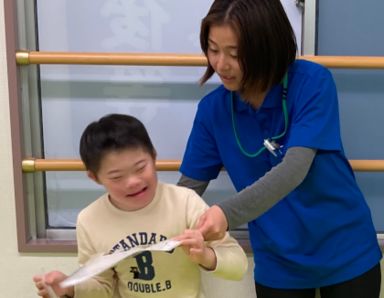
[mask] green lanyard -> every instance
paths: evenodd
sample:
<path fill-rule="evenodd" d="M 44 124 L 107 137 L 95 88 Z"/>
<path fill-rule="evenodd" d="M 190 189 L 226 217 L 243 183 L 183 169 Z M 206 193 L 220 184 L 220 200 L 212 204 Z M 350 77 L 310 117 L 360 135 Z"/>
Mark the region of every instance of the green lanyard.
<path fill-rule="evenodd" d="M 288 85 L 288 73 L 286 73 L 283 78 L 282 83 L 283 90 L 282 91 L 282 107 L 284 119 L 285 126 L 283 132 L 278 135 L 269 138 L 269 140 L 273 141 L 278 139 L 282 137 L 286 134 L 288 127 L 288 114 L 286 101 L 287 97 Z M 262 153 L 265 149 L 268 149 L 264 146 L 261 146 L 259 150 L 258 151 L 254 153 L 250 153 L 245 150 L 241 144 L 238 134 L 237 134 L 235 117 L 234 108 L 234 99 L 233 92 L 231 92 L 231 107 L 232 125 L 236 141 L 239 148 L 242 153 L 246 156 L 251 158 L 256 157 Z"/>

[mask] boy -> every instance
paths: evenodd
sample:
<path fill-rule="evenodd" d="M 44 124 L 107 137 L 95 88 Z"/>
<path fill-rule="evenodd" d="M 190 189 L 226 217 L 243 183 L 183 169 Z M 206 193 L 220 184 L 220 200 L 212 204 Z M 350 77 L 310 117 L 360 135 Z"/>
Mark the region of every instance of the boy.
<path fill-rule="evenodd" d="M 182 248 L 177 248 L 170 253 L 145 251 L 131 258 L 125 259 L 112 268 L 74 287 L 60 288 L 59 283 L 67 276 L 55 270 L 43 276 L 35 276 L 34 280 L 41 296 L 48 295 L 44 284 L 51 286 L 57 295 L 69 297 L 90 297 L 94 298 L 115 297 L 204 297 L 200 287 L 200 269 L 210 271 L 216 275 L 227 279 L 238 280 L 242 278 L 247 269 L 247 259 L 243 251 L 236 241 L 228 235 L 221 241 L 205 242 L 201 233 L 193 228 L 198 218 L 208 207 L 194 191 L 185 188 L 158 182 L 155 166 L 156 152 L 144 126 L 139 120 L 131 116 L 116 114 L 110 114 L 88 125 L 80 139 L 80 154 L 88 175 L 94 181 L 104 186 L 107 192 L 80 212 L 77 221 L 78 256 L 80 265 L 86 263 L 92 255 L 124 249 L 128 250 L 135 246 L 153 244 L 166 239 L 174 238 L 180 241 Z"/>

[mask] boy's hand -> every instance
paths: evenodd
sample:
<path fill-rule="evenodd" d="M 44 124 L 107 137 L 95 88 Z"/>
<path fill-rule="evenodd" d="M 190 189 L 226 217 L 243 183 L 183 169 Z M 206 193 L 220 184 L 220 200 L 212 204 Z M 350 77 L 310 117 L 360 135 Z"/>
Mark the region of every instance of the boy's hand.
<path fill-rule="evenodd" d="M 33 281 L 35 282 L 35 285 L 38 290 L 38 295 L 45 298 L 50 298 L 50 295 L 48 291 L 47 286 L 50 286 L 55 294 L 58 296 L 62 296 L 67 295 L 71 297 L 75 296 L 74 295 L 74 289 L 73 287 L 65 288 L 60 287 L 59 283 L 64 280 L 68 276 L 63 273 L 59 271 L 52 271 L 43 275 L 37 275 L 33 277 Z"/>
<path fill-rule="evenodd" d="M 188 256 L 191 261 L 200 265 L 208 270 L 214 270 L 216 267 L 216 256 L 214 250 L 206 245 L 202 233 L 198 230 L 191 230 L 189 229 L 184 231 L 184 233 L 174 238 L 174 240 L 180 241 L 183 249 Z"/>

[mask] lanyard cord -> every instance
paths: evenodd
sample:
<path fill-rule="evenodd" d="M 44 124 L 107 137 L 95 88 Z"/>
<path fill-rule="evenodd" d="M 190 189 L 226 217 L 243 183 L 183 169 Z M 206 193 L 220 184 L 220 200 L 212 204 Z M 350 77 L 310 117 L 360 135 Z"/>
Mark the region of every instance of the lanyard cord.
<path fill-rule="evenodd" d="M 286 134 L 288 127 L 288 114 L 286 101 L 287 97 L 288 85 L 288 73 L 285 73 L 285 74 L 282 81 L 282 107 L 284 119 L 284 129 L 282 133 L 278 135 L 274 136 L 269 139 L 273 140 L 276 140 L 282 137 Z M 234 101 L 233 92 L 231 92 L 231 107 L 232 125 L 236 141 L 237 144 L 241 152 L 246 156 L 251 158 L 256 157 L 262 153 L 266 148 L 265 146 L 260 147 L 258 151 L 254 153 L 250 153 L 245 150 L 241 144 L 238 134 L 237 134 L 235 117 L 234 108 Z"/>

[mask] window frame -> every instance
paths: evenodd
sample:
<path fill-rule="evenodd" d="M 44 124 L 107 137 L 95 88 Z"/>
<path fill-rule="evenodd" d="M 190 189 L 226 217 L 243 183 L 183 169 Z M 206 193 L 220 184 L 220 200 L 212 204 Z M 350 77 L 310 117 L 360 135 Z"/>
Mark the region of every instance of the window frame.
<path fill-rule="evenodd" d="M 23 173 L 22 164 L 23 160 L 26 156 L 43 157 L 40 120 L 36 121 L 40 116 L 40 105 L 33 104 L 39 97 L 38 79 L 39 65 L 25 67 L 17 65 L 15 57 L 16 52 L 21 49 L 37 50 L 37 44 L 35 38 L 35 1 L 4 0 L 4 12 L 6 47 L 7 68 L 9 97 L 10 118 L 13 166 L 13 171 L 16 217 L 18 248 L 19 252 L 76 252 L 76 241 L 49 239 L 44 231 L 45 227 L 45 208 L 42 203 L 43 200 L 35 200 L 35 198 L 44 195 L 43 182 L 44 184 L 44 173 Z M 17 22 L 22 19 L 25 23 Z"/>

